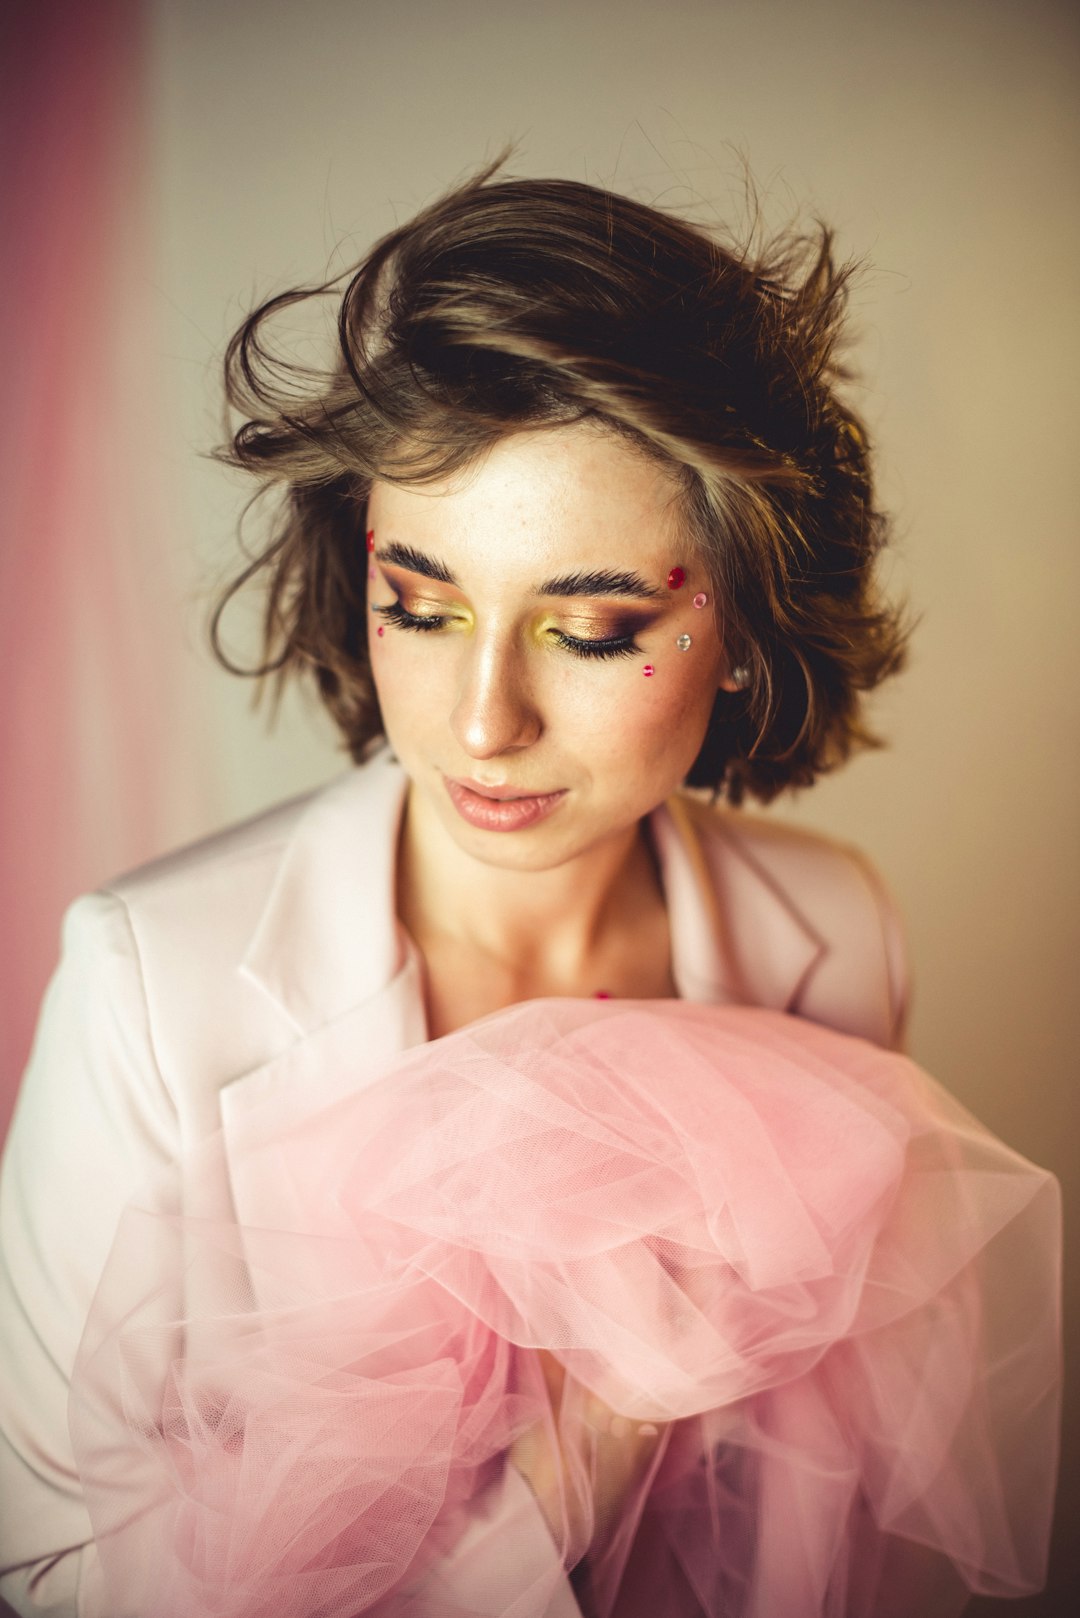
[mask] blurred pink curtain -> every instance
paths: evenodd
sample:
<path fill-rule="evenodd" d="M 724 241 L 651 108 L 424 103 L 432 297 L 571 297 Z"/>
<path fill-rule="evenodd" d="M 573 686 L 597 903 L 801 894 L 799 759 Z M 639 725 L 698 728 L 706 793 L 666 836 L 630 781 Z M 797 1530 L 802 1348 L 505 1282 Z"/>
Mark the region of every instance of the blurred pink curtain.
<path fill-rule="evenodd" d="M 59 917 L 72 896 L 156 851 L 195 818 L 190 756 L 177 769 L 177 753 L 190 729 L 182 678 L 183 643 L 178 606 L 170 600 L 169 502 L 161 484 L 163 462 L 152 280 L 145 97 L 145 22 L 139 0 L 10 0 L 0 8 L 0 426 L 0 915 L 0 1135 L 6 1126 L 45 984 L 57 956 Z"/>

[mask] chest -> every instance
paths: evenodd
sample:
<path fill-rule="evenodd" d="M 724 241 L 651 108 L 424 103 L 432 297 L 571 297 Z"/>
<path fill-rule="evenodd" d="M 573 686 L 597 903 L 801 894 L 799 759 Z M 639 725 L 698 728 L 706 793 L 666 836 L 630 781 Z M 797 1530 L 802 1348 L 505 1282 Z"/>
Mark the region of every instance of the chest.
<path fill-rule="evenodd" d="M 676 998 L 679 994 L 672 974 L 670 944 L 666 924 L 648 931 L 620 939 L 579 964 L 560 970 L 556 963 L 515 964 L 457 944 L 428 939 L 420 948 L 422 984 L 428 1038 L 437 1038 L 500 1009 L 529 999 L 556 997 L 583 998 L 599 994 L 626 999 Z"/>

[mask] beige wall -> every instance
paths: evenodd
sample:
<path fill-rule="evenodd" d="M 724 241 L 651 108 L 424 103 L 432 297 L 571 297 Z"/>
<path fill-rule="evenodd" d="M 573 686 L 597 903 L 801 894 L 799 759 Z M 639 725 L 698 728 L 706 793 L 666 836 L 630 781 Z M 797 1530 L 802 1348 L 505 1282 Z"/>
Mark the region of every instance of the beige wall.
<path fill-rule="evenodd" d="M 1078 1012 L 1078 539 L 1077 285 L 1078 24 L 1068 1 L 720 0 L 500 0 L 155 0 L 153 95 L 162 252 L 159 295 L 174 414 L 172 472 L 193 546 L 184 566 L 191 679 L 205 705 L 223 821 L 324 777 L 338 766 L 322 719 L 294 703 L 272 738 L 246 712 L 247 690 L 213 670 L 199 648 L 201 594 L 228 557 L 239 493 L 224 472 L 195 458 L 217 434 L 217 359 L 225 337 L 251 298 L 320 273 L 339 241 L 353 254 L 511 137 L 520 137 L 519 172 L 588 178 L 678 206 L 705 200 L 720 218 L 738 211 L 743 153 L 778 220 L 797 202 L 837 224 L 843 248 L 873 261 L 856 299 L 863 410 L 877 433 L 884 493 L 897 518 L 892 578 L 922 616 L 910 671 L 876 708 L 892 743 L 782 811 L 861 844 L 879 861 L 907 913 L 917 977 L 914 1052 L 1000 1134 L 1063 1177 L 1075 1221 Z M 1010 1610 L 1058 1614 L 1076 1569 L 1075 1535 L 1059 1550 L 1053 1595 Z M 1074 1520 L 1079 1497 L 1075 1402 L 1064 1500 Z"/>

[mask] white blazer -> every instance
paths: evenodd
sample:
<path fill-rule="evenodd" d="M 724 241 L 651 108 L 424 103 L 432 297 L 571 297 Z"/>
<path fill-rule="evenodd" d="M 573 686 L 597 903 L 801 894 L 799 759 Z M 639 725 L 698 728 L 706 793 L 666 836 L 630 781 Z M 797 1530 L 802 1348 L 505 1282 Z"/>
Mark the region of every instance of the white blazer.
<path fill-rule="evenodd" d="M 227 1146 L 255 1102 L 286 1090 L 298 1116 L 364 1084 L 391 1055 L 427 1038 L 419 961 L 393 910 L 397 835 L 407 782 L 386 751 L 327 786 L 139 869 L 74 902 L 64 919 L 62 959 L 47 994 L 5 1155 L 0 1207 L 0 1593 L 20 1614 L 120 1618 L 105 1602 L 91 1529 L 74 1470 L 67 1426 L 68 1382 L 87 1311 L 123 1208 L 150 1173 L 219 1129 Z M 758 1004 L 788 1010 L 889 1046 L 899 1042 L 907 1003 L 904 950 L 895 912 L 872 868 L 856 853 L 812 834 L 679 796 L 649 819 L 670 919 L 674 980 L 681 997 L 701 1002 Z M 555 1556 L 527 1486 L 509 1467 L 454 1559 L 437 1574 L 477 1611 L 505 1613 L 526 1571 Z M 273 1220 L 274 1186 L 244 1182 L 220 1186 L 221 1203 L 243 1221 Z M 560 1577 L 545 1613 L 558 1618 L 579 1613 L 567 1580 Z"/>

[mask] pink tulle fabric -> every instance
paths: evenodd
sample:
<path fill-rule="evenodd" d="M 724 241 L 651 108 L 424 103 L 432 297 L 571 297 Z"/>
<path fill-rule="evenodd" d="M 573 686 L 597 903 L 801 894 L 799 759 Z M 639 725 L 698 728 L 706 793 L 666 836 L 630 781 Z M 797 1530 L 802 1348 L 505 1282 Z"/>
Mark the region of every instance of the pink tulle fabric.
<path fill-rule="evenodd" d="M 497 1612 L 520 1618 L 577 1611 L 600 1618 L 855 1618 L 959 1612 L 972 1591 L 1009 1596 L 1038 1589 L 1043 1578 L 1058 1446 L 1060 1215 L 1057 1181 L 1007 1148 L 909 1060 L 776 1012 L 665 1002 L 546 1000 L 519 1005 L 412 1051 L 346 1099 L 304 1118 L 269 1104 L 184 1163 L 173 1190 L 126 1216 L 84 1334 L 70 1405 L 73 1442 L 115 1614 L 159 1618 L 463 1618 Z M 189 1212 L 220 1176 L 274 1187 L 275 1229 Z"/>

